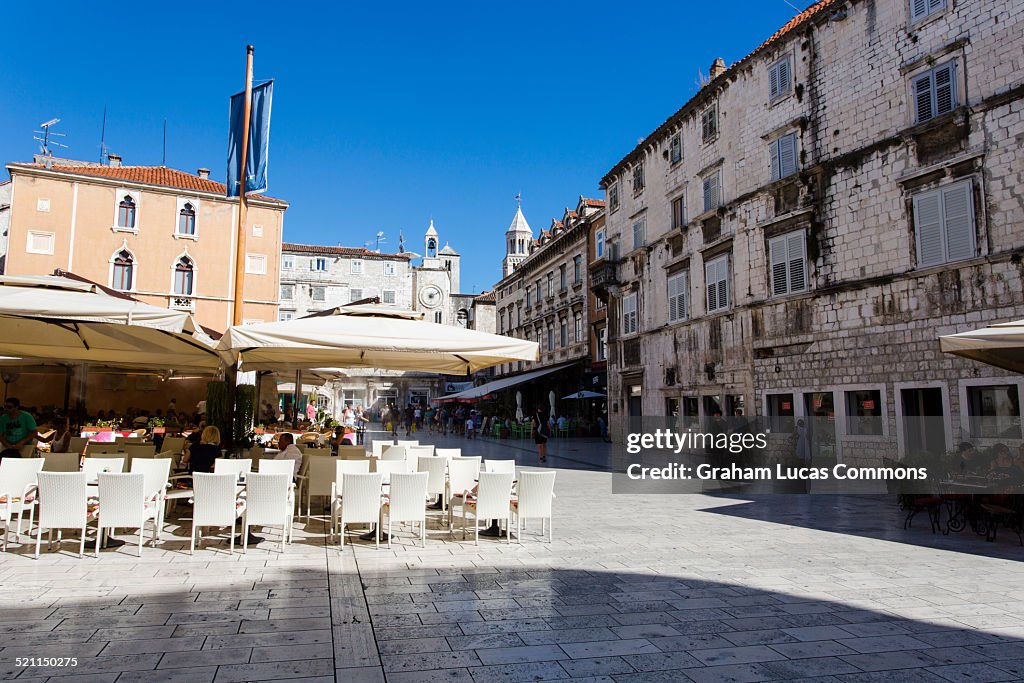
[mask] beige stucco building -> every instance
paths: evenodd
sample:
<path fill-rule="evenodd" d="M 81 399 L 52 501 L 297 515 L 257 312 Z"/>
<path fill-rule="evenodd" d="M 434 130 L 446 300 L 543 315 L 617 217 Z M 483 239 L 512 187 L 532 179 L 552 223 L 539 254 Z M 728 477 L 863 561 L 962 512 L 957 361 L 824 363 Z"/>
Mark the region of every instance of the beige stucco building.
<path fill-rule="evenodd" d="M 111 154 L 109 165 L 37 158 L 37 163 L 8 163 L 11 180 L 9 223 L 4 275 L 42 275 L 60 269 L 127 293 L 151 304 L 192 311 L 201 324 L 221 332 L 231 324 L 238 201 L 225 196 L 225 185 L 210 179 L 206 168 L 193 174 L 165 167 L 121 165 L 120 158 Z M 248 201 L 245 245 L 244 322 L 277 320 L 279 269 L 284 215 L 287 202 L 253 194 Z"/>
<path fill-rule="evenodd" d="M 787 437 L 795 418 L 817 416 L 814 445 L 845 460 L 950 449 L 961 439 L 1020 439 L 1022 380 L 994 368 L 941 354 L 936 336 L 1024 316 L 1020 262 L 1024 243 L 1024 209 L 1018 191 L 1024 180 L 1020 143 L 1024 130 L 1024 5 L 991 0 L 856 2 L 825 0 L 804 11 L 737 64 L 714 63 L 709 82 L 604 176 L 608 205 L 606 263 L 592 271 L 593 287 L 610 302 L 610 398 L 613 417 L 678 415 L 688 423 L 737 408 L 761 415 Z M 945 431 L 923 433 L 908 417 L 942 416 Z"/>

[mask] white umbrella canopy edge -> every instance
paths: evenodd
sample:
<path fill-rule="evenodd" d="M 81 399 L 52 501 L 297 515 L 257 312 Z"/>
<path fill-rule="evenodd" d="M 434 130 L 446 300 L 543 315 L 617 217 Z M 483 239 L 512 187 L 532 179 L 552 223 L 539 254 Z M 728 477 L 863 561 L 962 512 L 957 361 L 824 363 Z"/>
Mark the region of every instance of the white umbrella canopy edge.
<path fill-rule="evenodd" d="M 1024 373 L 1024 319 L 1002 323 L 998 323 L 979 329 L 951 335 L 939 336 L 940 348 L 943 352 L 957 355 L 1019 373 Z"/>

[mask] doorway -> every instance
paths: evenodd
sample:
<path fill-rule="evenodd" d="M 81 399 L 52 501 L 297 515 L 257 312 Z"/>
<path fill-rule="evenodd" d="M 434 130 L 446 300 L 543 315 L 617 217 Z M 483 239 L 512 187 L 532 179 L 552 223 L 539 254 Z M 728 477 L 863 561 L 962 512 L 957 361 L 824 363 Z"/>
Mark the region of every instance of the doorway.
<path fill-rule="evenodd" d="M 947 451 L 942 395 L 942 390 L 936 386 L 931 388 L 906 388 L 901 390 L 901 395 L 904 430 L 904 452 L 908 455 L 923 453 L 941 455 Z"/>
<path fill-rule="evenodd" d="M 822 458 L 830 461 L 837 459 L 836 445 L 834 393 L 830 392 L 812 392 L 804 394 L 805 409 L 811 454 L 813 459 Z"/>
<path fill-rule="evenodd" d="M 642 385 L 637 384 L 629 386 L 628 400 L 627 404 L 628 408 L 628 415 L 631 417 L 642 417 Z"/>

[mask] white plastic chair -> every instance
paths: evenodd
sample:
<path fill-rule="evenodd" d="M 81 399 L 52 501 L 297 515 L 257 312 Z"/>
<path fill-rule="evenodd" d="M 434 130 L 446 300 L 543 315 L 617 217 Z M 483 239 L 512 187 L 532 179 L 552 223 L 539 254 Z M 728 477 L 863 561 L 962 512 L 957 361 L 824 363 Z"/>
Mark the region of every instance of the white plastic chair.
<path fill-rule="evenodd" d="M 481 457 L 468 457 L 466 458 L 452 458 L 448 464 L 448 479 L 445 500 L 448 510 L 448 522 L 450 532 L 453 527 L 453 507 L 462 505 L 464 498 L 464 493 L 473 489 L 476 484 L 476 480 L 480 472 Z"/>
<path fill-rule="evenodd" d="M 397 473 L 407 473 L 407 465 L 406 461 L 393 461 L 381 460 L 375 462 L 375 472 L 383 475 L 383 484 L 389 483 L 391 475 Z"/>
<path fill-rule="evenodd" d="M 86 477 L 83 473 L 38 472 L 37 476 L 40 501 L 40 508 L 36 539 L 35 559 L 39 559 L 42 534 L 44 528 L 49 530 L 50 545 L 52 545 L 53 529 L 58 530 L 57 541 L 61 542 L 61 530 L 69 528 L 79 530 L 81 535 L 79 557 L 84 557 L 86 527 L 89 518 Z"/>
<path fill-rule="evenodd" d="M 308 455 L 308 460 L 305 487 L 306 519 L 310 519 L 311 511 L 311 500 L 314 496 L 327 498 L 333 495 L 336 472 L 337 459 L 329 455 Z"/>
<path fill-rule="evenodd" d="M 467 496 L 462 505 L 463 529 L 463 540 L 466 536 L 467 514 L 472 512 L 474 520 L 475 543 L 479 545 L 479 523 L 481 519 L 506 519 L 506 529 L 510 531 L 511 513 L 511 496 L 514 473 L 500 472 L 482 472 L 479 476 L 479 481 L 476 494 Z M 510 534 L 506 534 L 507 542 L 511 542 Z"/>
<path fill-rule="evenodd" d="M 335 460 L 335 479 L 332 485 L 331 500 L 331 522 L 329 534 L 333 537 L 337 530 L 338 511 L 340 504 L 341 485 L 343 481 L 344 476 L 350 474 L 368 474 L 370 471 L 370 459 L 363 460 Z"/>
<path fill-rule="evenodd" d="M 89 439 L 85 437 L 71 437 L 68 448 L 69 452 L 75 452 L 81 455 L 84 451 Z"/>
<path fill-rule="evenodd" d="M 82 465 L 82 472 L 86 477 L 87 482 L 94 482 L 100 472 L 117 473 L 122 473 L 124 470 L 125 457 L 108 457 L 104 458 L 90 457 L 84 457 Z"/>
<path fill-rule="evenodd" d="M 283 460 L 267 459 L 265 460 L 259 460 L 257 464 L 258 473 L 263 474 L 286 474 L 289 478 L 289 482 L 295 476 L 294 467 L 294 463 L 291 459 Z"/>
<path fill-rule="evenodd" d="M 379 549 L 381 497 L 383 479 L 383 475 L 379 473 L 371 474 L 345 474 L 342 483 L 342 495 L 338 510 L 339 536 L 339 550 L 343 551 L 345 536 L 345 525 L 352 523 L 367 523 L 376 524 L 376 530 L 375 547 Z"/>
<path fill-rule="evenodd" d="M 408 447 L 399 445 L 385 448 L 380 458 L 381 461 L 397 461 L 408 462 Z"/>
<path fill-rule="evenodd" d="M 243 477 L 252 471 L 252 459 L 240 459 L 216 458 L 214 462 L 214 474 L 224 474 L 231 473 L 235 474 L 236 479 Z"/>
<path fill-rule="evenodd" d="M 441 456 L 422 456 L 418 458 L 417 469 L 418 472 L 424 472 L 428 474 L 427 495 L 434 496 L 438 495 L 442 496 L 442 511 L 446 510 L 444 496 L 446 492 L 446 476 L 448 464 L 448 458 Z"/>
<path fill-rule="evenodd" d="M 37 496 L 36 486 L 38 474 L 45 465 L 44 458 L 21 459 L 17 458 L 4 458 L 0 463 L 0 513 L 5 524 L 3 548 L 5 551 L 12 517 L 17 514 L 18 522 L 16 537 L 20 534 L 25 511 L 29 512 L 29 533 L 31 533 Z"/>
<path fill-rule="evenodd" d="M 408 472 L 417 472 L 418 462 L 420 457 L 429 457 L 434 455 L 434 446 L 430 445 L 406 446 L 407 456 Z"/>
<path fill-rule="evenodd" d="M 378 439 L 371 442 L 371 452 L 374 457 L 380 458 L 382 454 L 383 449 L 394 445 L 394 441 L 390 439 L 382 440 Z"/>
<path fill-rule="evenodd" d="M 281 552 L 283 553 L 286 545 L 291 539 L 294 508 L 291 492 L 294 486 L 292 482 L 292 470 L 285 473 L 252 473 L 247 476 L 246 508 L 243 518 L 243 553 L 247 552 L 247 542 L 250 525 L 282 526 Z"/>
<path fill-rule="evenodd" d="M 130 469 L 130 473 L 141 473 L 144 477 L 144 491 L 148 502 L 157 505 L 159 512 L 157 521 L 156 542 L 162 541 L 162 531 L 164 523 L 167 494 L 172 458 L 164 457 L 165 458 L 141 459 L 133 460 Z"/>
<path fill-rule="evenodd" d="M 153 520 L 153 544 L 155 545 L 159 528 L 160 509 L 163 501 L 151 500 L 147 494 L 145 475 L 141 472 L 135 473 L 99 473 L 98 480 L 100 506 L 98 512 L 96 543 L 94 556 L 98 558 L 104 530 L 122 527 L 139 529 L 138 554 L 141 558 L 144 539 L 144 529 L 146 520 Z"/>
<path fill-rule="evenodd" d="M 82 456 L 76 452 L 69 452 L 63 453 L 57 452 L 47 453 L 44 457 L 45 463 L 42 470 L 48 472 L 79 472 Z"/>
<path fill-rule="evenodd" d="M 515 521 L 517 542 L 521 543 L 521 531 L 524 519 L 540 518 L 542 523 L 541 530 L 542 538 L 544 533 L 544 523 L 547 522 L 548 540 L 549 544 L 553 540 L 552 519 L 552 501 L 554 497 L 553 489 L 556 471 L 549 471 L 537 472 L 521 470 L 518 474 L 517 487 L 517 498 L 511 501 L 511 510 Z"/>
<path fill-rule="evenodd" d="M 388 495 L 381 509 L 381 518 L 387 516 L 388 547 L 391 548 L 392 522 L 418 522 L 420 526 L 420 536 L 421 544 L 424 548 L 426 536 L 425 532 L 426 522 L 425 501 L 429 476 L 428 472 L 418 472 L 414 473 L 392 473 Z"/>
<path fill-rule="evenodd" d="M 435 448 L 435 455 L 444 457 L 446 458 L 461 457 L 462 453 L 461 448 Z"/>
<path fill-rule="evenodd" d="M 216 474 L 202 473 L 193 473 L 193 521 L 190 539 L 190 555 L 194 553 L 197 541 L 197 532 L 203 527 L 231 527 L 231 533 L 228 552 L 233 553 L 236 522 L 239 512 L 236 507 L 236 493 L 237 475 L 233 473 Z M 198 533 L 199 541 L 201 546 L 201 533 Z"/>
<path fill-rule="evenodd" d="M 499 460 L 495 459 L 488 459 L 483 461 L 483 471 L 488 472 L 494 472 L 515 473 L 516 463 L 514 459 L 503 459 Z"/>

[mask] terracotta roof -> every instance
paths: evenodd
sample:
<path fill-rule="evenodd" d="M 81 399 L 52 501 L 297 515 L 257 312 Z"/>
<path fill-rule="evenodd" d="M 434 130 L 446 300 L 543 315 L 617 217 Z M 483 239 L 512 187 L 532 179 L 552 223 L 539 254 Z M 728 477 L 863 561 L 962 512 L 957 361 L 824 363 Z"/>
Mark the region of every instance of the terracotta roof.
<path fill-rule="evenodd" d="M 606 203 L 605 200 L 589 198 L 582 197 L 581 199 L 584 205 L 598 208 L 605 207 Z"/>
<path fill-rule="evenodd" d="M 226 195 L 226 184 L 176 169 L 160 166 L 110 166 L 88 165 L 62 165 L 54 164 L 48 169 L 54 171 L 129 181 L 150 185 L 203 192 L 222 195 Z M 249 193 L 248 197 L 257 200 L 285 204 L 283 200 L 277 199 L 260 194 Z M 45 168 L 44 164 L 36 163 L 19 164 L 19 165 L 41 169 Z"/>
<path fill-rule="evenodd" d="M 282 252 L 289 252 L 318 255 L 347 256 L 361 258 L 392 259 L 398 259 L 411 260 L 412 256 L 408 254 L 394 254 L 382 253 L 363 248 L 358 248 L 338 246 L 308 245 L 292 243 L 282 243 Z"/>
<path fill-rule="evenodd" d="M 678 110 L 624 157 L 602 178 L 602 186 L 640 150 L 646 146 L 657 142 L 668 127 L 676 122 L 696 103 L 702 100 L 703 96 L 714 88 L 708 87 L 718 83 L 723 83 L 743 65 L 806 23 L 813 19 L 831 6 L 844 1 L 842 0 L 818 0 L 804 11 L 800 12 L 756 48 L 741 59 L 730 66 L 722 73 L 701 89 Z"/>
<path fill-rule="evenodd" d="M 491 303 L 496 302 L 496 294 L 494 290 L 491 290 L 478 295 L 475 299 L 476 302 L 487 303 Z"/>

